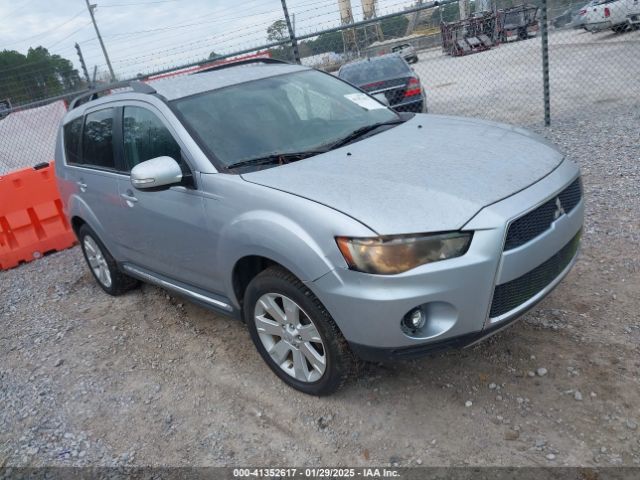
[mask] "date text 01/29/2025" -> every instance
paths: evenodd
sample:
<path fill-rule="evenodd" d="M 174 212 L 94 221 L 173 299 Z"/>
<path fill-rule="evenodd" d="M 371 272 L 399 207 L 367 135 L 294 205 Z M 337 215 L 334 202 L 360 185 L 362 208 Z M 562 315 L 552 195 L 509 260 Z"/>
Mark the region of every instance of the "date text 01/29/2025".
<path fill-rule="evenodd" d="M 359 477 L 364 478 L 399 478 L 400 474 L 397 470 L 384 468 L 320 468 L 237 468 L 233 469 L 233 478 L 331 478 L 355 478 Z"/>

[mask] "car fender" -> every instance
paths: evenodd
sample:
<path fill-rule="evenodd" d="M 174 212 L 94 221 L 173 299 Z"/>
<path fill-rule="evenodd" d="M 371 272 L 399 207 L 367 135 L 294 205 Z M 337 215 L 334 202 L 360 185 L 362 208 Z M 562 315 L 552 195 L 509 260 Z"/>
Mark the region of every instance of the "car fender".
<path fill-rule="evenodd" d="M 233 271 L 238 261 L 247 256 L 262 256 L 280 264 L 303 282 L 310 282 L 325 274 L 334 268 L 327 251 L 329 245 L 320 245 L 302 225 L 291 218 L 277 212 L 266 210 L 253 210 L 243 214 L 222 229 L 218 243 L 217 262 L 224 274 L 224 289 L 230 299 L 239 307 L 233 286 Z"/>
<path fill-rule="evenodd" d="M 75 217 L 79 218 L 89 226 L 103 243 L 107 249 L 113 256 L 117 258 L 117 248 L 107 230 L 84 200 L 78 195 L 72 194 L 67 198 L 66 209 L 67 215 L 70 221 Z"/>

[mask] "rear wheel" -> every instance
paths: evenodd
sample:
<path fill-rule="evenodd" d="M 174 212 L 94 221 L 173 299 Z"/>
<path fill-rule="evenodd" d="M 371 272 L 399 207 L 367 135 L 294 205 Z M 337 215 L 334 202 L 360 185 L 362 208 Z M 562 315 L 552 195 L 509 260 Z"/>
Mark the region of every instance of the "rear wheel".
<path fill-rule="evenodd" d="M 85 259 L 95 279 L 101 288 L 107 293 L 114 296 L 120 295 L 137 286 L 140 282 L 124 274 L 119 270 L 115 261 L 104 245 L 92 229 L 86 225 L 83 225 L 78 232 L 78 236 Z"/>
<path fill-rule="evenodd" d="M 270 267 L 255 277 L 247 287 L 244 300 L 244 316 L 252 339 L 258 351 L 266 363 L 279 378 L 292 387 L 305 393 L 319 396 L 333 393 L 346 381 L 355 363 L 354 359 L 346 341 L 333 320 L 321 303 L 305 285 L 289 272 L 279 267 Z"/>

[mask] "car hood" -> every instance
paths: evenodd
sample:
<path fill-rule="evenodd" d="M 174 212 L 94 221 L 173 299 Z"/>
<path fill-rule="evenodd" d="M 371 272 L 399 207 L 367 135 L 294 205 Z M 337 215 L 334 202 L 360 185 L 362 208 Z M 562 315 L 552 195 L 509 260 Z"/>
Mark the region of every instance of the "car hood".
<path fill-rule="evenodd" d="M 460 229 L 480 210 L 529 186 L 547 175 L 561 163 L 563 157 L 551 144 L 541 137 L 522 129 L 492 122 L 444 116 L 418 114 L 403 124 L 344 147 L 290 164 L 241 175 L 245 180 L 306 198 L 330 207 L 356 219 L 381 235 L 451 230 Z"/>

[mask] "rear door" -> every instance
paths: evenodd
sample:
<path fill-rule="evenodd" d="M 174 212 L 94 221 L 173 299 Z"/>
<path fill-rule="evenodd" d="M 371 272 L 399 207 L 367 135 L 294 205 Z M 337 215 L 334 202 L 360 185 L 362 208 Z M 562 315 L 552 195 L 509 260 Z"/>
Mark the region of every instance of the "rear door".
<path fill-rule="evenodd" d="M 197 189 L 197 180 L 188 158 L 188 153 L 160 112 L 150 105 L 141 103 L 120 108 L 122 133 L 118 148 L 122 148 L 123 171 L 118 183 L 121 206 L 119 225 L 119 236 L 130 261 L 149 270 L 182 282 L 214 292 L 220 287 L 216 274 L 214 258 L 217 236 L 209 232 L 204 214 L 203 194 Z M 133 187 L 130 181 L 130 169 L 140 163 L 161 156 L 169 156 L 180 164 L 185 178 L 184 184 L 163 189 L 139 190 Z"/>
<path fill-rule="evenodd" d="M 121 175 L 117 172 L 114 151 L 114 108 L 102 106 L 89 111 L 82 117 L 76 119 L 65 126 L 64 136 L 67 177 L 74 194 L 79 198 L 87 211 L 83 213 L 83 217 L 95 231 L 111 252 L 115 254 L 114 235 L 120 212 L 121 204 L 118 194 L 118 179 Z"/>

